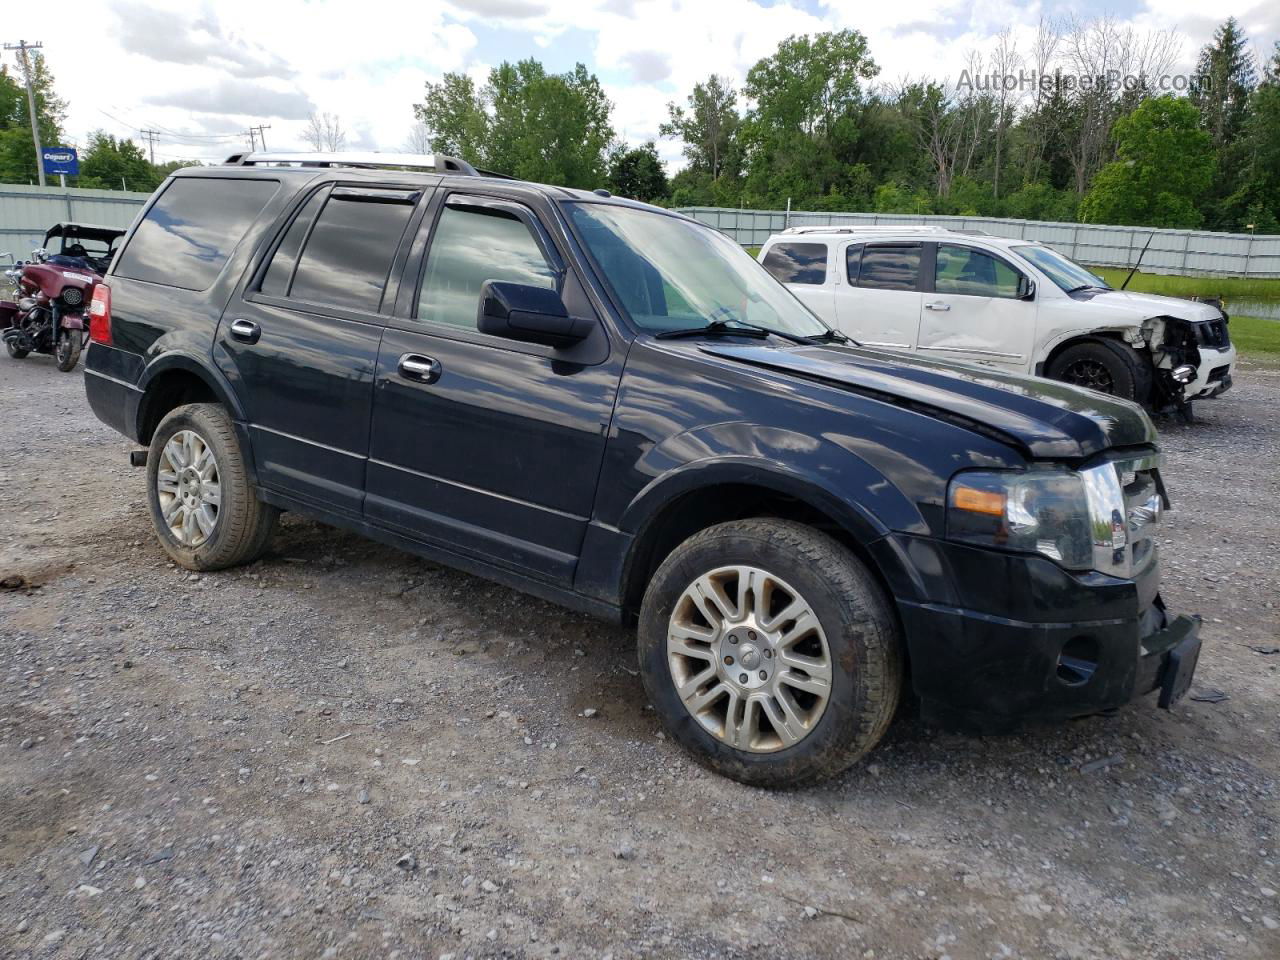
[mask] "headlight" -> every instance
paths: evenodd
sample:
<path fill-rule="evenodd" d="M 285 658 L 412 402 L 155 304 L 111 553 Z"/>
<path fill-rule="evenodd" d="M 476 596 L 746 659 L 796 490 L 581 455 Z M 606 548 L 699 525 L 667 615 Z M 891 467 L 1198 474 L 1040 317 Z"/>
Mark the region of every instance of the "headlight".
<path fill-rule="evenodd" d="M 947 538 L 1013 551 L 1042 554 L 1067 569 L 1117 572 L 1126 566 L 1127 526 L 1123 493 L 1115 467 L 1110 463 L 1082 471 L 1053 468 L 1038 468 L 1025 471 L 968 471 L 956 475 L 948 488 Z"/>

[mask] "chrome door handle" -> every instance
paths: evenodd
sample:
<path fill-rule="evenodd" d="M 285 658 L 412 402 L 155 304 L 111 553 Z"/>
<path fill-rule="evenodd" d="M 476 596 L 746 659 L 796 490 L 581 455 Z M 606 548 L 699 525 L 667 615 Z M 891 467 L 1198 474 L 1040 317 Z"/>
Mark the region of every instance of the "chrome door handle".
<path fill-rule="evenodd" d="M 416 354 L 404 354 L 398 360 L 398 372 L 406 379 L 429 384 L 437 381 L 442 373 L 442 368 L 439 362 L 433 358 Z"/>
<path fill-rule="evenodd" d="M 949 304 L 941 302 L 934 302 L 932 303 L 926 303 L 924 308 L 931 310 L 941 312 L 949 311 L 951 307 Z"/>
<path fill-rule="evenodd" d="M 260 337 L 261 329 L 257 323 L 244 319 L 234 319 L 230 326 L 230 335 L 235 339 L 250 344 L 256 343 Z"/>

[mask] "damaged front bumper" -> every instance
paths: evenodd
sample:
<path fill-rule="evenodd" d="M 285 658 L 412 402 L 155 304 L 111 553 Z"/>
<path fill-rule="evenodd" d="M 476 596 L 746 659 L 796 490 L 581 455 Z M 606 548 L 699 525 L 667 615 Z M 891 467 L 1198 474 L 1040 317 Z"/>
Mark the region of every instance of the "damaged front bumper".
<path fill-rule="evenodd" d="M 1203 347 L 1199 349 L 1200 358 L 1195 377 L 1184 386 L 1183 393 L 1186 400 L 1215 398 L 1230 389 L 1233 381 L 1232 376 L 1238 353 L 1233 344 L 1221 349 L 1215 350 Z"/>

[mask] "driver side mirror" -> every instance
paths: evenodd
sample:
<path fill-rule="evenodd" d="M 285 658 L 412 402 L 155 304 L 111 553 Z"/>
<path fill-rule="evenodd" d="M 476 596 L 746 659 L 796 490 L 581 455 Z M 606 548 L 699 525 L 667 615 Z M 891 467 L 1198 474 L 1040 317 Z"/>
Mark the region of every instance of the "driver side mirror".
<path fill-rule="evenodd" d="M 1024 301 L 1032 301 L 1035 299 L 1036 287 L 1035 281 L 1024 275 L 1020 275 L 1017 286 L 1017 299 Z"/>
<path fill-rule="evenodd" d="M 553 289 L 534 285 L 491 280 L 484 283 L 480 292 L 478 327 L 480 332 L 522 342 L 536 343 L 557 347 L 565 347 L 585 340 L 597 323 L 593 318 L 571 317 L 559 293 Z"/>

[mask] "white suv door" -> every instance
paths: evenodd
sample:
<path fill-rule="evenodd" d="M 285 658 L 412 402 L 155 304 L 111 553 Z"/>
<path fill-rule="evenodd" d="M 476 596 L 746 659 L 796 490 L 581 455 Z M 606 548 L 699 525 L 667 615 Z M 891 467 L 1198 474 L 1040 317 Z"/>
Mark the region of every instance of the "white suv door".
<path fill-rule="evenodd" d="M 830 323 L 834 313 L 833 292 L 829 267 L 829 245 L 825 241 L 803 240 L 784 240 L 775 243 L 767 250 L 761 263 L 768 272 L 781 282 L 787 285 L 789 290 L 816 315 Z"/>
<path fill-rule="evenodd" d="M 1027 289 L 1024 275 L 999 256 L 961 242 L 937 242 L 932 275 L 931 292 L 924 292 L 917 350 L 923 354 L 994 366 L 1020 372 L 1032 372 L 1038 303 L 1022 298 Z"/>
<path fill-rule="evenodd" d="M 835 286 L 837 326 L 843 333 L 868 346 L 904 351 L 915 350 L 921 310 L 921 268 L 924 245 L 918 241 L 887 241 L 883 242 L 854 242 L 847 245 L 838 267 L 843 273 Z"/>

